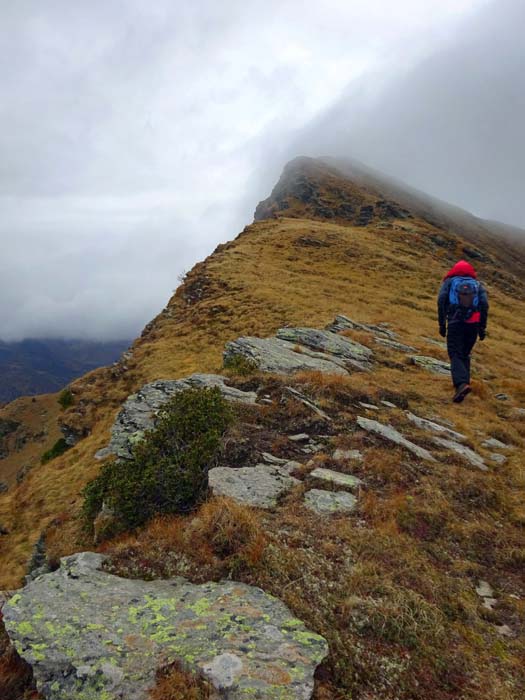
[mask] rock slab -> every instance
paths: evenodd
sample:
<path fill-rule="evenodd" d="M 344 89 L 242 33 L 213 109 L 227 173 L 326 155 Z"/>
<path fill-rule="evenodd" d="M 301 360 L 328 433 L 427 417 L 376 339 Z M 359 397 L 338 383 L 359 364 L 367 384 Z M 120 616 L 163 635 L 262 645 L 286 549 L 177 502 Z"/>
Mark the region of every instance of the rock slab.
<path fill-rule="evenodd" d="M 254 392 L 243 392 L 226 384 L 223 376 L 210 374 L 195 374 L 186 378 L 175 380 L 159 380 L 145 385 L 137 392 L 129 396 L 125 402 L 111 430 L 111 440 L 103 455 L 98 454 L 100 458 L 113 454 L 123 459 L 131 459 L 134 444 L 143 438 L 146 431 L 153 429 L 155 422 L 155 417 L 162 408 L 176 393 L 191 388 L 211 388 L 218 387 L 226 399 L 249 404 L 255 404 L 257 396 Z"/>
<path fill-rule="evenodd" d="M 290 476 L 289 472 L 296 468 L 297 462 L 288 462 L 287 464 L 281 465 L 258 464 L 252 467 L 231 468 L 227 467 L 215 467 L 208 472 L 209 486 L 214 495 L 227 496 L 246 505 L 268 509 L 275 507 L 279 498 L 300 481 Z"/>
<path fill-rule="evenodd" d="M 401 435 L 396 429 L 389 425 L 385 425 L 377 421 L 358 416 L 357 422 L 360 427 L 368 432 L 374 433 L 394 443 L 403 447 L 418 457 L 430 461 L 436 461 L 432 454 L 425 449 L 411 442 Z"/>
<path fill-rule="evenodd" d="M 226 344 L 223 357 L 226 366 L 237 356 L 241 356 L 256 366 L 260 371 L 290 374 L 301 371 L 319 371 L 327 373 L 348 374 L 344 361 L 339 357 L 312 350 L 306 347 L 300 347 L 281 339 L 272 338 L 242 337 Z"/>
<path fill-rule="evenodd" d="M 483 459 L 475 452 L 471 449 L 452 440 L 448 440 L 440 437 L 434 436 L 432 439 L 434 443 L 444 448 L 455 452 L 465 459 L 467 462 L 483 471 L 487 471 L 488 469 Z"/>
<path fill-rule="evenodd" d="M 181 578 L 150 582 L 120 578 L 99 570 L 105 557 L 94 553 L 81 553 L 62 559 L 60 569 L 37 579 L 14 595 L 2 609 L 6 628 L 18 652 L 32 666 L 39 691 L 49 700 L 146 700 L 158 667 L 179 660 L 192 671 L 201 673 L 211 681 L 220 696 L 233 700 L 255 699 L 306 700 L 313 692 L 315 668 L 327 654 L 327 643 L 322 637 L 308 630 L 300 620 L 294 618 L 282 602 L 254 587 L 232 581 L 194 585 Z"/>
<path fill-rule="evenodd" d="M 428 431 L 435 433 L 455 441 L 461 442 L 466 440 L 466 436 L 462 434 L 435 422 L 417 416 L 409 411 L 407 411 L 406 414 L 409 420 L 417 426 Z"/>

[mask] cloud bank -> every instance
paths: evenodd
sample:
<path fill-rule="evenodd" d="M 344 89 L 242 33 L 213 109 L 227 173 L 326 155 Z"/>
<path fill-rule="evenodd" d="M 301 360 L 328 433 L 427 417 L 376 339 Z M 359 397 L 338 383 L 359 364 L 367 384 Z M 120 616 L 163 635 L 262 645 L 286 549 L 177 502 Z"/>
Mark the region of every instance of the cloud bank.
<path fill-rule="evenodd" d="M 96 0 L 88 4 L 54 0 L 38 4 L 22 0 L 1 9 L 0 62 L 9 66 L 0 85 L 0 339 L 53 336 L 109 339 L 134 336 L 166 303 L 181 273 L 250 223 L 257 201 L 267 196 L 286 160 L 299 154 L 350 155 L 475 212 L 524 226 L 524 204 L 516 194 L 523 183 L 523 140 L 517 133 L 525 115 L 520 67 L 524 57 L 519 34 L 524 11 L 519 0 L 432 0 L 366 1 L 329 0 L 323 5 L 279 0 L 176 3 L 166 0 Z"/>

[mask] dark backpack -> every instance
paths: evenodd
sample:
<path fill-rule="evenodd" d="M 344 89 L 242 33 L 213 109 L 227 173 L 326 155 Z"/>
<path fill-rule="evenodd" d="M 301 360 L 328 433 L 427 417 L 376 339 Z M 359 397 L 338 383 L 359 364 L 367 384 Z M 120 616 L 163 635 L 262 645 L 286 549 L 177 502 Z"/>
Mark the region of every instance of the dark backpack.
<path fill-rule="evenodd" d="M 479 282 L 470 277 L 463 277 L 457 276 L 452 278 L 449 290 L 449 304 L 462 318 L 467 319 L 479 308 L 479 291 L 480 287 Z"/>

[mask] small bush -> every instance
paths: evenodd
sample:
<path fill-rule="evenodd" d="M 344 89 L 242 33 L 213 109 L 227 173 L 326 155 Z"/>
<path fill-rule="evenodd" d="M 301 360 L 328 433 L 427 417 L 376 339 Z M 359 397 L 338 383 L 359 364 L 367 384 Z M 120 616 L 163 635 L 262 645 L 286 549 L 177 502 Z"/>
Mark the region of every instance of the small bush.
<path fill-rule="evenodd" d="M 155 429 L 147 433 L 142 441 L 135 446 L 133 459 L 108 463 L 103 467 L 99 476 L 87 485 L 83 492 L 85 499 L 83 509 L 84 514 L 91 525 L 103 504 L 114 511 L 121 530 L 132 529 L 144 523 L 156 514 L 170 514 L 187 512 L 195 506 L 207 490 L 207 472 L 215 464 L 221 449 L 221 438 L 232 420 L 231 410 L 218 388 L 210 389 L 191 389 L 177 394 L 168 402 L 159 416 Z"/>
<path fill-rule="evenodd" d="M 60 438 L 48 451 L 44 452 L 41 458 L 41 464 L 44 464 L 59 456 L 63 454 L 68 450 L 70 446 L 66 442 L 65 438 Z"/>
<path fill-rule="evenodd" d="M 240 376 L 246 376 L 254 373 L 258 368 L 256 362 L 238 353 L 227 358 L 224 362 L 224 368 L 229 370 L 233 374 Z"/>
<path fill-rule="evenodd" d="M 70 407 L 74 402 L 74 398 L 73 394 L 69 388 L 66 388 L 59 394 L 58 401 L 59 404 L 64 410 Z"/>

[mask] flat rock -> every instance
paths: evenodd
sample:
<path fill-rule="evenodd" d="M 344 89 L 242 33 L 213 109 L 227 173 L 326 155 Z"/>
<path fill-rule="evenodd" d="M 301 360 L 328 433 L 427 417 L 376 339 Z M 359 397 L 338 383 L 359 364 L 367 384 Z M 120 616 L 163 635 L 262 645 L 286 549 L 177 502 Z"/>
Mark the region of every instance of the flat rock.
<path fill-rule="evenodd" d="M 433 436 L 431 439 L 435 444 L 455 452 L 465 459 L 467 462 L 483 471 L 487 471 L 488 469 L 482 457 L 469 448 L 454 441 L 439 437 Z"/>
<path fill-rule="evenodd" d="M 107 449 L 112 453 L 123 459 L 131 459 L 133 446 L 144 437 L 144 433 L 154 427 L 156 415 L 162 408 L 176 393 L 191 388 L 218 387 L 226 399 L 233 401 L 250 404 L 255 404 L 257 396 L 254 392 L 245 392 L 229 386 L 225 382 L 225 378 L 219 375 L 207 374 L 195 374 L 186 378 L 175 380 L 159 380 L 145 385 L 137 392 L 129 396 L 123 405 L 111 430 L 111 439 Z"/>
<path fill-rule="evenodd" d="M 156 669 L 179 660 L 192 672 L 200 672 L 213 684 L 219 696 L 234 700 L 277 698 L 300 700 L 310 699 L 314 686 L 313 673 L 327 653 L 327 642 L 309 630 L 279 600 L 254 587 L 232 581 L 194 585 L 182 578 L 153 581 L 124 579 L 98 570 L 105 557 L 94 553 L 82 553 L 62 559 L 59 570 L 40 577 L 16 593 L 2 608 L 6 629 L 18 652 L 32 667 L 38 690 L 49 700 L 147 700 L 149 689 L 154 685 Z"/>
<path fill-rule="evenodd" d="M 484 448 L 491 449 L 513 449 L 513 447 L 504 443 L 497 439 L 493 438 L 489 438 L 481 443 Z"/>
<path fill-rule="evenodd" d="M 434 373 L 438 374 L 449 375 L 451 367 L 449 363 L 429 356 L 417 355 L 413 355 L 409 357 L 411 363 L 415 365 L 420 366 Z"/>
<path fill-rule="evenodd" d="M 299 433 L 301 434 L 289 435 L 288 437 L 291 441 L 296 442 L 302 442 L 306 441 L 310 439 L 309 435 L 305 433 Z"/>
<path fill-rule="evenodd" d="M 425 430 L 439 434 L 453 440 L 461 442 L 467 439 L 465 435 L 462 434 L 433 421 L 419 417 L 408 411 L 406 413 L 409 420 L 417 426 Z"/>
<path fill-rule="evenodd" d="M 389 401 L 385 400 L 382 400 L 381 403 L 385 406 L 389 408 L 397 408 L 397 406 L 393 403 Z"/>
<path fill-rule="evenodd" d="M 357 504 L 356 498 L 351 494 L 344 492 L 338 492 L 316 489 L 312 489 L 305 494 L 305 506 L 319 514 L 323 515 L 350 512 L 354 510 Z"/>
<path fill-rule="evenodd" d="M 282 340 L 328 354 L 338 356 L 343 359 L 351 361 L 351 364 L 357 362 L 358 368 L 365 369 L 369 368 L 370 363 L 373 357 L 373 352 L 367 347 L 333 332 L 320 330 L 311 328 L 281 328 L 276 332 L 276 337 Z"/>
<path fill-rule="evenodd" d="M 217 467 L 210 470 L 208 474 L 210 489 L 214 495 L 227 496 L 246 505 L 268 509 L 276 507 L 278 498 L 287 492 L 300 481 L 289 475 L 285 465 L 258 464 L 253 467 L 232 468 L 228 467 Z"/>
<path fill-rule="evenodd" d="M 481 597 L 493 597 L 494 592 L 491 586 L 488 582 L 484 580 L 480 580 L 475 590 L 477 594 Z"/>
<path fill-rule="evenodd" d="M 492 453 L 490 456 L 491 461 L 499 465 L 502 465 L 506 463 L 508 458 L 504 455 L 503 455 L 496 453 Z"/>
<path fill-rule="evenodd" d="M 329 483 L 347 487 L 351 490 L 356 489 L 363 485 L 363 481 L 357 477 L 349 474 L 345 474 L 337 471 L 323 468 L 315 468 L 309 475 L 309 476 Z"/>
<path fill-rule="evenodd" d="M 379 411 L 379 407 L 375 405 L 364 402 L 359 401 L 359 405 L 366 409 L 370 410 Z"/>
<path fill-rule="evenodd" d="M 509 395 L 508 395 L 504 393 L 499 393 L 494 395 L 497 400 L 503 401 L 506 401 L 510 399 Z"/>
<path fill-rule="evenodd" d="M 253 363 L 260 371 L 288 374 L 308 370 L 340 374 L 344 375 L 348 374 L 348 369 L 341 358 L 321 352 L 317 352 L 305 347 L 299 347 L 278 338 L 271 338 L 243 337 L 226 344 L 223 357 L 226 365 L 236 356 L 241 356 Z"/>
<path fill-rule="evenodd" d="M 362 461 L 363 457 L 362 453 L 357 450 L 350 450 L 336 449 L 333 453 L 332 458 L 337 461 Z"/>
<path fill-rule="evenodd" d="M 386 439 L 387 440 L 403 447 L 418 457 L 430 461 L 436 461 L 432 454 L 425 449 L 411 442 L 401 435 L 396 429 L 389 425 L 385 425 L 377 421 L 358 416 L 357 422 L 360 427 L 368 432 L 374 433 Z"/>
<path fill-rule="evenodd" d="M 405 353 L 416 352 L 416 348 L 391 340 L 387 338 L 375 338 L 375 342 L 389 348 Z"/>

